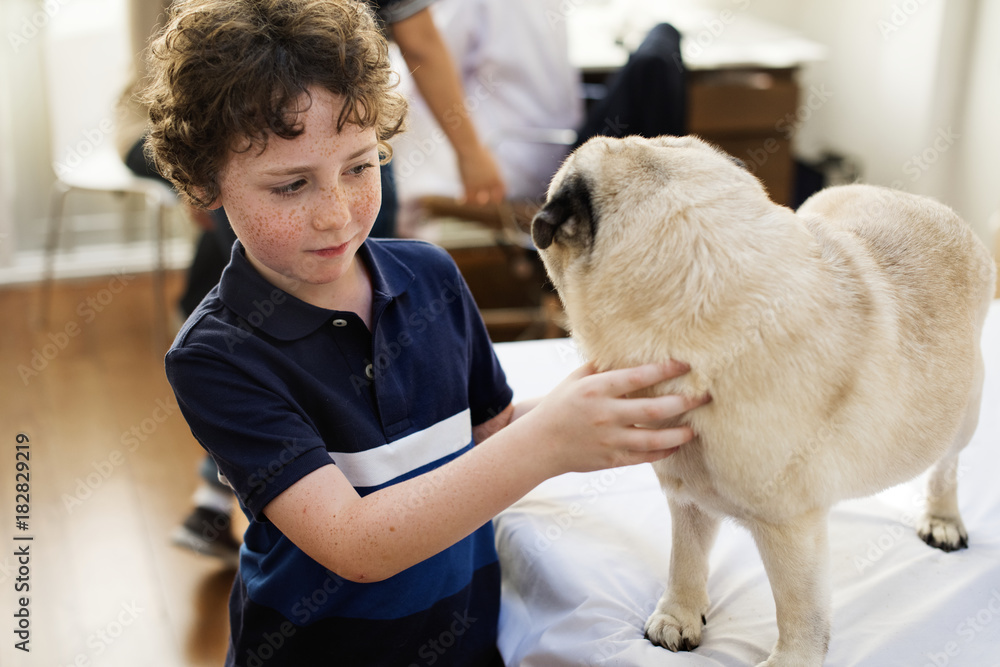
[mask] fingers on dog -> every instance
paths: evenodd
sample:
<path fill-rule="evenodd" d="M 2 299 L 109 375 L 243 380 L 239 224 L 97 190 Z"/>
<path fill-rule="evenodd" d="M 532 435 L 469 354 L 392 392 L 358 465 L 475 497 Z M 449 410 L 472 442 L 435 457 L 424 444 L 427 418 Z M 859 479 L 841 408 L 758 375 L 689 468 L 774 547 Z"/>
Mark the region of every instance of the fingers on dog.
<path fill-rule="evenodd" d="M 686 363 L 674 360 L 670 360 L 663 363 L 646 364 L 632 368 L 608 371 L 603 374 L 612 396 L 620 396 L 646 388 L 664 381 L 678 377 L 688 372 L 691 368 Z"/>
<path fill-rule="evenodd" d="M 657 425 L 680 415 L 704 404 L 710 400 L 705 397 L 688 397 L 680 395 L 665 395 L 660 397 L 627 399 L 632 421 L 629 423 L 650 428 L 657 428 Z"/>
<path fill-rule="evenodd" d="M 642 435 L 646 445 L 645 449 L 651 452 L 668 450 L 672 450 L 692 440 L 695 436 L 693 429 L 687 425 L 683 425 L 666 429 L 651 431 L 647 429 Z"/>
<path fill-rule="evenodd" d="M 572 372 L 567 378 L 567 380 L 572 380 L 579 379 L 593 375 L 597 372 L 593 362 L 587 361 Z"/>
<path fill-rule="evenodd" d="M 695 437 L 693 430 L 688 425 L 659 430 L 655 430 L 635 428 L 630 439 L 628 457 L 632 463 L 651 462 L 664 458 L 672 454 L 680 447 Z"/>

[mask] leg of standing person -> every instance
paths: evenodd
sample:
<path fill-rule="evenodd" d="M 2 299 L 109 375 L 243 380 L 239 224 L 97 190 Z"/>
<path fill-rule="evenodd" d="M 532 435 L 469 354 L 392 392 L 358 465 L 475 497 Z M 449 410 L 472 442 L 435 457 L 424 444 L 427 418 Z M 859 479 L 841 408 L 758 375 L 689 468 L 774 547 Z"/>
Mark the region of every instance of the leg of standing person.
<path fill-rule="evenodd" d="M 219 479 L 217 466 L 211 457 L 205 456 L 198 471 L 201 481 L 192 499 L 194 508 L 184 521 L 174 532 L 172 540 L 175 545 L 206 555 L 216 557 L 235 568 L 238 564 L 239 550 L 239 542 L 232 537 L 231 516 L 233 501 L 233 494 L 231 489 Z"/>
<path fill-rule="evenodd" d="M 192 498 L 194 508 L 174 532 L 172 540 L 175 545 L 206 555 L 216 557 L 234 567 L 238 566 L 239 542 L 232 536 L 231 519 L 233 496 L 231 489 L 219 480 L 219 471 L 213 459 L 206 455 L 199 468 L 200 483 Z M 224 210 L 220 208 L 208 212 L 212 223 L 212 230 L 203 233 L 189 273 L 188 289 L 181 304 L 185 317 L 189 316 L 208 292 L 218 283 L 222 273 L 230 258 L 235 237 Z"/>
<path fill-rule="evenodd" d="M 392 166 L 384 163 L 380 168 L 382 194 L 380 210 L 369 237 L 380 238 L 392 238 L 396 236 L 397 223 L 398 203 Z"/>

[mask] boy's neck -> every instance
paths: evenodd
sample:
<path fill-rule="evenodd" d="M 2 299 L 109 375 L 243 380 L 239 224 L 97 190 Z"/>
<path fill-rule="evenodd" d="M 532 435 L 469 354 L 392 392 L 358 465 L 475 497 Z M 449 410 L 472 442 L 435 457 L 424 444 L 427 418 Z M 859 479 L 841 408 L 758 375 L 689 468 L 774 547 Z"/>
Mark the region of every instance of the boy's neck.
<path fill-rule="evenodd" d="M 359 316 L 370 331 L 372 330 L 373 314 L 372 316 L 373 292 L 370 274 L 365 263 L 361 258 L 356 256 L 353 263 L 355 278 L 355 282 L 353 288 L 337 299 L 337 303 L 344 305 L 337 305 L 331 309 L 353 312 Z"/>
<path fill-rule="evenodd" d="M 265 280 L 302 301 L 321 308 L 345 312 L 353 312 L 360 317 L 368 329 L 372 330 L 372 314 L 373 292 L 369 270 L 362 258 L 356 255 L 349 270 L 335 282 L 318 285 L 301 282 L 292 282 L 261 265 L 250 253 L 246 253 L 247 259 L 253 267 Z"/>

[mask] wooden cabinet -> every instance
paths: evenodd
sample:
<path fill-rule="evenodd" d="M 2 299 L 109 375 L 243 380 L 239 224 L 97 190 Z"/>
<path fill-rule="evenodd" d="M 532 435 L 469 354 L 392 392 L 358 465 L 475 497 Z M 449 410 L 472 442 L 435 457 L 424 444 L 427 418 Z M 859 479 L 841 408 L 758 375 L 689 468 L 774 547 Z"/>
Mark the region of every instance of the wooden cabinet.
<path fill-rule="evenodd" d="M 798 88 L 793 69 L 752 69 L 697 70 L 688 73 L 688 131 L 715 144 L 741 160 L 761 179 L 773 200 L 779 204 L 790 205 L 793 196 L 794 163 L 791 147 L 791 139 L 795 127 L 798 102 Z"/>
<path fill-rule="evenodd" d="M 794 194 L 794 164 L 791 142 L 797 122 L 799 90 L 795 77 L 796 68 L 728 68 L 691 70 L 687 72 L 688 132 L 711 142 L 744 162 L 749 170 L 761 179 L 775 203 L 790 205 Z M 599 87 L 612 72 L 596 69 L 583 73 L 584 84 Z"/>

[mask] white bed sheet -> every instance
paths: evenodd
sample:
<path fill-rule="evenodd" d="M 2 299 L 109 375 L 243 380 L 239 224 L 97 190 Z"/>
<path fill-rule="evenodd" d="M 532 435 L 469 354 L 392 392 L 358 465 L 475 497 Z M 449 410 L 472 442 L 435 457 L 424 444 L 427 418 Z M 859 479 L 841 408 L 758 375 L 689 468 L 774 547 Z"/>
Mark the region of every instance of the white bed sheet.
<path fill-rule="evenodd" d="M 507 665 L 527 667 L 692 665 L 701 667 L 755 665 L 765 659 L 777 637 L 774 601 L 757 550 L 747 531 L 730 522 L 724 523 L 712 552 L 708 587 L 711 603 L 700 648 L 688 653 L 671 653 L 644 640 L 643 625 L 666 585 L 670 549 L 670 514 L 650 465 L 586 474 L 567 474 L 545 482 L 496 518 L 497 544 L 504 572 L 499 645 Z M 980 427 L 960 459 L 959 502 L 970 537 L 970 549 L 948 554 L 927 546 L 916 536 L 913 525 L 922 507 L 923 477 L 872 497 L 840 503 L 831 512 L 832 637 L 826 664 L 830 667 L 942 667 L 947 666 L 1000 667 L 1000 410 L 1000 302 L 993 303 L 982 342 L 987 370 Z M 559 340 L 501 344 L 495 346 L 518 400 L 545 393 L 581 362 L 571 341 Z"/>

